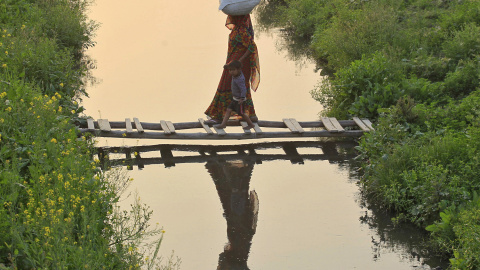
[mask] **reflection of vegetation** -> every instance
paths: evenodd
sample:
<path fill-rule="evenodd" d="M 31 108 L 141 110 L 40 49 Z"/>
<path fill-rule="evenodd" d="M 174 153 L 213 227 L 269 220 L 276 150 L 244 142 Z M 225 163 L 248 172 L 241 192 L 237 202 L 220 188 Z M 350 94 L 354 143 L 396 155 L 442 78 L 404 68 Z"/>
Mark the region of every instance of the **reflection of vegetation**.
<path fill-rule="evenodd" d="M 405 223 L 399 224 L 394 222 L 395 218 L 384 209 L 369 204 L 363 200 L 363 207 L 368 209 L 363 216 L 360 217 L 360 221 L 376 232 L 375 236 L 372 236 L 372 248 L 374 260 L 380 259 L 385 250 L 400 250 L 404 255 L 401 257 L 409 261 L 428 265 L 435 269 L 439 266 L 446 270 L 447 264 L 445 260 L 441 260 L 435 252 L 428 246 L 427 242 L 428 234 L 419 230 L 413 225 Z"/>
<path fill-rule="evenodd" d="M 301 66 L 304 61 L 311 61 L 313 58 L 311 49 L 309 45 L 309 39 L 307 38 L 295 35 L 292 31 L 285 27 L 281 22 L 281 18 L 279 10 L 283 9 L 285 6 L 285 0 L 272 0 L 268 1 L 262 1 L 255 10 L 255 16 L 256 22 L 255 29 L 260 32 L 268 32 L 273 30 L 271 29 L 278 29 L 281 38 L 277 42 L 277 51 L 287 50 L 290 60 L 295 61 Z"/>

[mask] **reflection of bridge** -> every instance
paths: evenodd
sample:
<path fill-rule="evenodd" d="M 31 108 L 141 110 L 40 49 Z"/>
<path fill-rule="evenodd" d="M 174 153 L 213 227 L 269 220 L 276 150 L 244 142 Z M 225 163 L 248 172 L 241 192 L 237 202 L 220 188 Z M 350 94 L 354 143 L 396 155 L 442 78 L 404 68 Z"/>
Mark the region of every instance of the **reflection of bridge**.
<path fill-rule="evenodd" d="M 124 122 L 112 122 L 105 119 L 99 119 L 96 121 L 87 118 L 87 122 L 79 125 L 82 133 L 91 133 L 95 136 L 100 137 L 134 138 L 155 139 L 174 139 L 207 140 L 244 139 L 277 138 L 333 137 L 359 137 L 365 132 L 373 130 L 372 123 L 367 119 L 360 119 L 354 116 L 353 120 L 337 120 L 336 118 L 322 117 L 320 121 L 299 122 L 292 118 L 286 118 L 281 121 L 260 121 L 256 122 L 253 131 L 246 129 L 241 133 L 228 133 L 223 129 L 219 129 L 200 118 L 197 122 L 174 123 L 162 120 L 157 123 L 151 123 L 141 122 L 136 118 L 126 118 Z M 230 120 L 227 126 L 246 126 L 246 123 L 238 120 Z M 202 132 L 178 132 L 192 129 L 200 129 Z M 271 131 L 269 129 L 285 129 L 282 131 Z M 268 128 L 269 131 L 264 131 L 260 128 Z"/>
<path fill-rule="evenodd" d="M 163 164 L 167 167 L 175 166 L 178 163 L 205 163 L 210 161 L 221 162 L 236 160 L 242 160 L 260 164 L 264 161 L 279 160 L 288 160 L 294 164 L 303 164 L 305 160 L 327 160 L 330 162 L 342 161 L 354 157 L 354 154 L 349 154 L 346 150 L 351 149 L 357 144 L 353 141 L 337 142 L 303 141 L 295 142 L 277 142 L 250 144 L 232 145 L 188 145 L 166 144 L 147 146 L 117 147 L 100 147 L 96 149 L 102 166 L 126 166 L 130 170 L 134 165 L 142 169 L 145 165 L 158 164 Z M 141 157 L 149 152 L 159 152 L 161 157 Z M 270 152 L 275 152 L 275 150 L 280 150 L 284 153 L 267 153 Z M 316 152 L 314 153 L 302 153 L 300 152 Z"/>

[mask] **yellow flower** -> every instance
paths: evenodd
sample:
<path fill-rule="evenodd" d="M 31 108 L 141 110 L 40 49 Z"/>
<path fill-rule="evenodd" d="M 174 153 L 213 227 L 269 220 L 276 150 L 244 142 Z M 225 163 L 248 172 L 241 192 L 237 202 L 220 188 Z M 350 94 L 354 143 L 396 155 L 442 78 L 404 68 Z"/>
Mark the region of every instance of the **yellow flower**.
<path fill-rule="evenodd" d="M 62 83 L 58 84 L 61 86 L 59 87 L 64 87 L 64 84 Z"/>
<path fill-rule="evenodd" d="M 4 123 L 5 120 L 2 118 L 0 118 L 0 123 Z"/>
<path fill-rule="evenodd" d="M 10 107 L 9 107 L 5 109 L 6 111 L 11 112 L 12 108 Z"/>
<path fill-rule="evenodd" d="M 3 63 L 5 64 L 2 64 L 2 67 L 5 68 L 7 67 L 7 64 Z"/>
<path fill-rule="evenodd" d="M 58 112 L 62 112 L 62 107 L 60 106 L 59 105 Z"/>
<path fill-rule="evenodd" d="M 2 92 L 0 95 L 0 98 L 3 98 L 8 95 L 7 94 L 6 92 Z"/>
<path fill-rule="evenodd" d="M 126 133 L 123 133 L 122 136 L 125 137 L 126 137 Z"/>
<path fill-rule="evenodd" d="M 5 54 L 8 55 L 8 51 L 5 51 Z"/>
<path fill-rule="evenodd" d="M 54 138 L 52 138 L 51 141 L 53 143 L 57 143 L 57 140 Z"/>

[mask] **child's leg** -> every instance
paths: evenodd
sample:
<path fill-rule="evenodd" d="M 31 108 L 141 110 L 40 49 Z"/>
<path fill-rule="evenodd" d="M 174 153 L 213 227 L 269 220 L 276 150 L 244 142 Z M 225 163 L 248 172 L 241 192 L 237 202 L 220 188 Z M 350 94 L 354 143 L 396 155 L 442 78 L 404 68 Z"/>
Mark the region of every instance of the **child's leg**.
<path fill-rule="evenodd" d="M 253 123 L 248 115 L 249 114 L 244 113 L 242 116 L 243 120 L 245 120 L 247 122 L 248 126 L 244 128 L 248 128 L 249 129 L 254 128 L 254 124 Z"/>
<path fill-rule="evenodd" d="M 225 128 L 230 117 L 232 110 L 233 109 L 227 108 L 225 115 L 221 124 L 220 125 L 216 125 L 215 127 L 223 129 Z"/>

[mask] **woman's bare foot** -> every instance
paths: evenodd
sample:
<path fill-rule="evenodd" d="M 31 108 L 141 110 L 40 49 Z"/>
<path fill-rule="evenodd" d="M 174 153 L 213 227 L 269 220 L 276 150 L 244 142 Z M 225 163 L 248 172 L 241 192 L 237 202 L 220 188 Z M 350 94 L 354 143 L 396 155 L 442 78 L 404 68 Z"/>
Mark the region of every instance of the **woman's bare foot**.
<path fill-rule="evenodd" d="M 246 129 L 251 129 L 255 127 L 254 125 L 249 125 L 244 128 Z"/>

